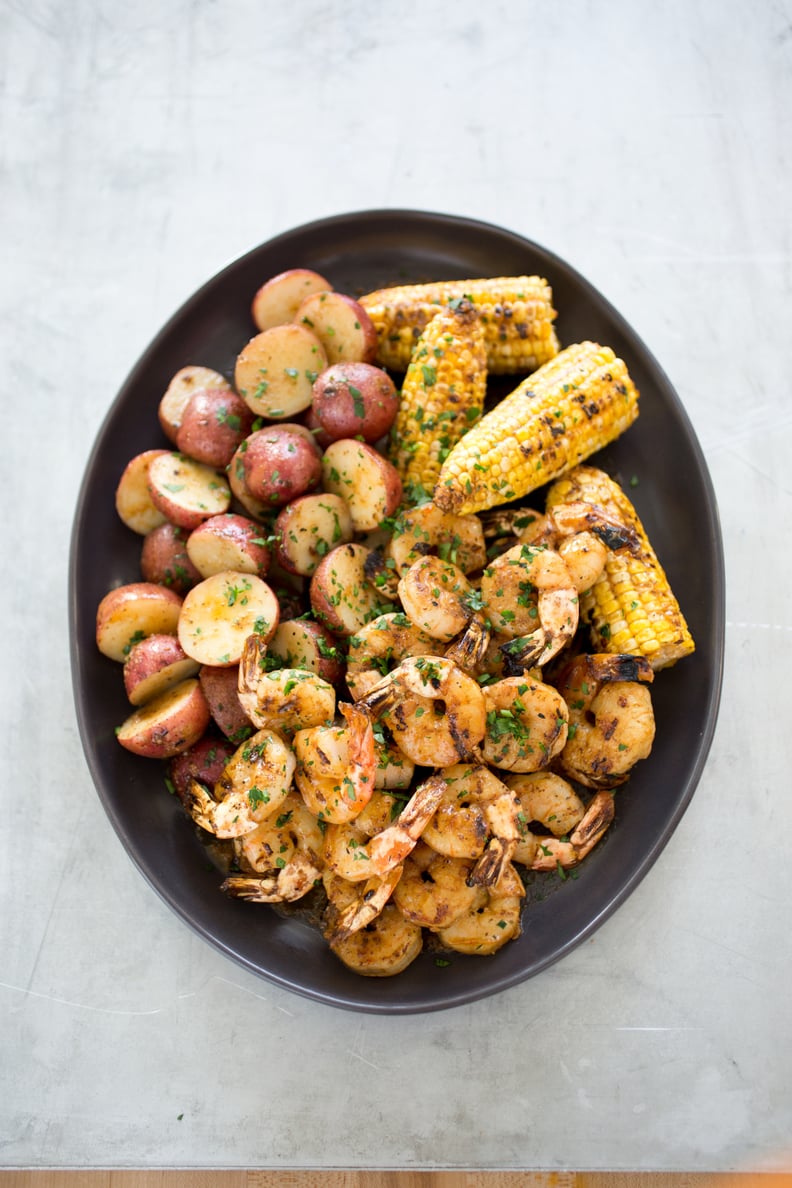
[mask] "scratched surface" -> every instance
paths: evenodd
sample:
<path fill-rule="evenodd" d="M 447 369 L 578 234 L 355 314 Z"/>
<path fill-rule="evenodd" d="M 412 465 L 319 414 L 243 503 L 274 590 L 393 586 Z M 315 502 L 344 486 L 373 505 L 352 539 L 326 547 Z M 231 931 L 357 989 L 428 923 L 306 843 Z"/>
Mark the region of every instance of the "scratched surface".
<path fill-rule="evenodd" d="M 787 1166 L 792 1158 L 789 989 L 792 979 L 788 691 L 792 420 L 787 386 L 791 301 L 792 5 L 776 0 L 745 9 L 737 0 L 671 0 L 661 5 L 566 3 L 325 3 L 0 0 L 3 406 L 4 652 L 2 706 L 5 757 L 0 820 L 0 1165 L 103 1166 L 719 1169 Z M 65 572 L 72 512 L 88 451 L 113 394 L 159 325 L 196 286 L 249 247 L 310 218 L 384 205 L 465 213 L 516 229 L 566 257 L 623 311 L 671 375 L 702 441 L 719 499 L 728 566 L 726 678 L 719 727 L 707 769 L 688 813 L 648 879 L 595 937 L 543 976 L 484 1003 L 409 1019 L 354 1016 L 292 997 L 238 970 L 185 929 L 138 877 L 101 810 L 77 741 L 68 674 Z"/>

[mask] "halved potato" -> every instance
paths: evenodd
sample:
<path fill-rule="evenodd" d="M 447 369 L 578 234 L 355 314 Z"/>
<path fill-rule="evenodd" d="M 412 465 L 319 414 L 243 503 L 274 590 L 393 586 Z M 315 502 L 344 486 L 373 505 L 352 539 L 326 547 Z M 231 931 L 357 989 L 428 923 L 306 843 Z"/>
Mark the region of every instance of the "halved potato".
<path fill-rule="evenodd" d="M 117 587 L 106 594 L 97 608 L 96 631 L 97 646 L 104 655 L 118 662 L 124 662 L 134 644 L 152 634 L 176 634 L 183 603 L 182 598 L 172 590 L 152 583 L 140 582 Z"/>
<path fill-rule="evenodd" d="M 186 549 L 187 531 L 167 521 L 146 535 L 141 551 L 140 566 L 143 579 L 147 582 L 160 584 L 183 594 L 200 580 L 203 576 L 196 568 L 188 556 Z"/>
<path fill-rule="evenodd" d="M 214 469 L 174 452 L 166 452 L 150 463 L 148 474 L 149 491 L 153 502 L 172 523 L 189 530 L 194 529 L 205 520 L 228 510 L 231 498 L 230 488 L 225 478 Z"/>
<path fill-rule="evenodd" d="M 227 513 L 207 519 L 189 535 L 186 545 L 188 557 L 203 578 L 227 570 L 256 574 L 260 577 L 266 577 L 270 559 L 270 550 L 260 525 L 248 518 L 232 513 Z"/>
<path fill-rule="evenodd" d="M 185 597 L 178 625 L 178 638 L 185 652 L 199 663 L 223 667 L 238 664 L 247 636 L 255 633 L 268 641 L 278 626 L 279 608 L 277 599 L 270 586 L 254 575 L 232 571 L 224 571 L 209 577 L 189 591 Z"/>
<path fill-rule="evenodd" d="M 355 530 L 359 532 L 369 531 L 381 525 L 384 519 L 396 511 L 402 499 L 402 484 L 398 473 L 392 464 L 368 444 L 351 439 L 343 439 L 332 443 L 327 447 L 322 460 L 322 484 L 325 490 L 340 496 L 348 505 Z"/>
<path fill-rule="evenodd" d="M 133 705 L 140 706 L 198 672 L 199 664 L 185 654 L 175 635 L 150 635 L 132 646 L 124 664 L 124 683 L 128 698 Z"/>
<path fill-rule="evenodd" d="M 207 367 L 191 365 L 179 370 L 173 377 L 160 401 L 158 415 L 161 427 L 166 436 L 175 444 L 184 409 L 193 395 L 200 390 L 209 388 L 230 390 L 230 386 L 226 378 L 216 371 Z"/>
<path fill-rule="evenodd" d="M 304 326 L 288 324 L 273 327 L 258 334 L 245 346 L 236 361 L 235 380 L 237 390 L 254 414 L 270 419 L 287 420 L 311 406 L 312 386 L 319 373 L 327 367 L 327 357 L 319 339 Z"/>
<path fill-rule="evenodd" d="M 167 759 L 186 750 L 199 740 L 209 724 L 210 718 L 208 706 L 196 678 L 189 678 L 145 704 L 126 719 L 117 732 L 118 741 L 125 749 L 147 758 Z"/>
<path fill-rule="evenodd" d="M 345 294 L 329 291 L 312 294 L 302 302 L 295 317 L 295 323 L 311 330 L 321 342 L 330 365 L 341 362 L 373 362 L 376 356 L 378 342 L 376 330 L 366 310 L 353 298 Z"/>
<path fill-rule="evenodd" d="M 366 579 L 366 562 L 369 552 L 365 547 L 351 543 L 337 547 L 321 561 L 311 580 L 310 593 L 311 606 L 317 617 L 333 631 L 348 636 L 355 634 L 368 622 L 378 615 L 395 609 L 394 605 L 383 600 L 379 592 Z"/>
<path fill-rule="evenodd" d="M 322 558 L 340 543 L 347 543 L 353 539 L 354 531 L 351 514 L 345 501 L 338 495 L 328 493 L 306 495 L 292 501 L 279 514 L 275 522 L 274 531 L 278 539 L 277 551 L 278 559 L 283 568 L 304 576 L 311 576 Z"/>
<path fill-rule="evenodd" d="M 336 684 L 344 675 L 344 656 L 336 640 L 322 624 L 303 619 L 283 620 L 267 646 L 267 653 L 281 662 L 286 667 L 312 671 L 331 684 Z"/>
<path fill-rule="evenodd" d="M 302 301 L 312 293 L 332 290 L 332 285 L 319 274 L 309 269 L 295 268 L 283 272 L 271 278 L 259 288 L 253 299 L 251 312 L 255 324 L 260 331 L 293 321 L 298 308 Z"/>
<path fill-rule="evenodd" d="M 132 458 L 123 471 L 115 494 L 116 510 L 123 523 L 138 534 L 145 535 L 165 522 L 167 516 L 153 503 L 148 485 L 148 473 L 151 462 L 168 451 L 157 449 L 150 449 Z"/>

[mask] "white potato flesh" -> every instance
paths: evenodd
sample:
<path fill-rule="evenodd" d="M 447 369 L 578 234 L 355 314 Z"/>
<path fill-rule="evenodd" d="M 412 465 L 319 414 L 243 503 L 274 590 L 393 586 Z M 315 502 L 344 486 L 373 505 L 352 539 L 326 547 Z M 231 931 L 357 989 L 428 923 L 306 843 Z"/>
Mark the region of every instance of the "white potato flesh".
<path fill-rule="evenodd" d="M 385 518 L 393 514 L 401 503 L 402 485 L 397 470 L 371 446 L 353 439 L 342 439 L 328 445 L 322 460 L 322 485 L 326 491 L 340 496 L 348 504 L 354 527 L 357 532 L 366 532 L 377 528 Z"/>
<path fill-rule="evenodd" d="M 274 326 L 258 334 L 245 346 L 236 361 L 235 380 L 237 390 L 249 407 L 256 415 L 275 420 L 285 420 L 302 412 L 311 405 L 313 384 L 319 374 L 327 365 L 327 357 L 319 339 L 305 327 L 293 324 Z"/>
<path fill-rule="evenodd" d="M 286 271 L 271 278 L 256 292 L 252 304 L 252 316 L 257 329 L 261 331 L 293 321 L 300 305 L 305 298 L 317 292 L 332 290 L 332 285 L 321 275 L 309 269 L 298 268 Z"/>
<path fill-rule="evenodd" d="M 332 684 L 340 678 L 343 672 L 341 652 L 326 629 L 319 624 L 297 619 L 282 621 L 268 645 L 268 655 L 278 658 L 285 666 L 314 672 Z"/>
<path fill-rule="evenodd" d="M 173 591 L 152 583 L 133 583 L 111 590 L 101 601 L 97 609 L 96 636 L 98 649 L 107 657 L 118 662 L 124 662 L 134 644 L 150 635 L 176 633 L 183 603 L 181 597 Z"/>
<path fill-rule="evenodd" d="M 354 299 L 344 294 L 333 292 L 323 292 L 307 297 L 299 307 L 295 319 L 298 325 L 308 327 L 321 342 L 330 364 L 345 362 L 373 362 L 377 348 L 377 333 L 366 310 Z"/>
<path fill-rule="evenodd" d="M 117 731 L 118 742 L 126 749 L 144 757 L 164 759 L 185 751 L 202 737 L 210 721 L 209 709 L 196 678 L 190 678 L 161 694 L 134 712 Z"/>
<path fill-rule="evenodd" d="M 202 366 L 190 365 L 179 370 L 173 377 L 160 401 L 158 412 L 160 423 L 164 433 L 175 445 L 185 407 L 195 393 L 204 389 L 223 389 L 230 390 L 230 385 L 224 376 L 212 369 Z"/>
<path fill-rule="evenodd" d="M 167 451 L 156 449 L 144 451 L 129 461 L 123 472 L 117 488 L 115 497 L 116 509 L 120 518 L 125 525 L 138 534 L 145 535 L 166 522 L 167 517 L 153 502 L 149 491 L 148 480 L 149 467 L 153 461 Z"/>
<path fill-rule="evenodd" d="M 189 591 L 185 597 L 178 625 L 179 641 L 186 654 L 202 664 L 220 667 L 228 667 L 239 662 L 247 637 L 255 633 L 268 641 L 277 628 L 279 616 L 279 605 L 274 592 L 264 581 L 254 575 L 235 571 L 225 571 L 209 577 Z"/>
<path fill-rule="evenodd" d="M 175 635 L 152 635 L 133 645 L 124 665 L 124 683 L 128 698 L 133 705 L 140 706 L 184 680 L 198 674 L 199 664 L 185 655 Z"/>
<path fill-rule="evenodd" d="M 232 498 L 228 482 L 219 472 L 204 464 L 192 460 L 178 453 L 167 451 L 150 463 L 148 474 L 149 492 L 154 503 L 173 524 L 191 531 L 205 520 L 228 510 Z"/>
<path fill-rule="evenodd" d="M 280 562 L 285 568 L 303 576 L 311 576 L 322 558 L 340 543 L 347 543 L 353 539 L 354 529 L 349 507 L 340 496 L 329 493 L 303 496 L 291 502 L 279 515 L 275 523 L 275 532 L 278 537 L 278 555 Z"/>
<path fill-rule="evenodd" d="M 231 570 L 265 576 L 269 561 L 269 550 L 260 526 L 240 516 L 230 514 L 211 518 L 203 523 L 191 533 L 186 542 L 186 551 L 193 564 L 204 578 L 223 571 Z"/>
<path fill-rule="evenodd" d="M 369 551 L 365 547 L 354 544 L 346 544 L 336 548 L 321 561 L 311 580 L 310 595 L 312 607 L 318 618 L 334 631 L 349 636 L 356 634 L 364 625 L 379 614 L 395 609 L 391 604 L 383 602 L 379 593 L 366 579 L 365 566 Z"/>

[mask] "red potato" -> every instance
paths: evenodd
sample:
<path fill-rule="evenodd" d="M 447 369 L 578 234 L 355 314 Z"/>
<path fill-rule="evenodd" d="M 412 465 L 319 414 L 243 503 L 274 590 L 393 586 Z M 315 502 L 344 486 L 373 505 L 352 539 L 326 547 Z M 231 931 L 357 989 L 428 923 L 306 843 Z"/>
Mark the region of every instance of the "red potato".
<path fill-rule="evenodd" d="M 318 619 L 333 631 L 346 636 L 353 635 L 375 616 L 395 609 L 393 604 L 385 602 L 378 590 L 367 581 L 365 565 L 370 551 L 358 544 L 346 544 L 336 548 L 321 561 L 311 580 L 310 593 L 311 606 Z"/>
<path fill-rule="evenodd" d="M 322 558 L 340 543 L 347 543 L 353 539 L 354 531 L 351 514 L 344 500 L 333 494 L 314 494 L 303 496 L 292 501 L 279 513 L 274 526 L 274 533 L 278 540 L 277 549 L 278 560 L 284 569 L 303 576 L 311 576 Z"/>
<path fill-rule="evenodd" d="M 268 583 L 275 592 L 280 608 L 280 620 L 296 618 L 305 612 L 307 604 L 307 583 L 306 579 L 283 568 L 279 563 L 276 549 L 267 577 Z"/>
<path fill-rule="evenodd" d="M 317 418 L 315 410 L 312 405 L 304 414 L 305 426 L 311 434 L 318 446 L 323 450 L 329 445 L 332 440 L 326 432 Z"/>
<path fill-rule="evenodd" d="M 208 577 L 191 590 L 185 597 L 178 623 L 178 638 L 185 652 L 201 664 L 228 667 L 238 664 L 247 636 L 256 633 L 268 642 L 277 627 L 280 613 L 277 599 L 270 586 L 254 575 L 230 570 Z"/>
<path fill-rule="evenodd" d="M 193 677 L 183 681 L 137 709 L 117 730 L 118 741 L 126 749 L 140 756 L 157 759 L 167 759 L 190 748 L 202 737 L 210 722 L 209 709 L 197 679 Z"/>
<path fill-rule="evenodd" d="M 385 518 L 395 513 L 402 499 L 402 482 L 394 466 L 368 444 L 348 439 L 342 439 L 329 445 L 322 459 L 322 483 L 324 490 L 341 496 L 349 506 L 355 531 L 366 532 L 380 526 Z"/>
<path fill-rule="evenodd" d="M 238 698 L 238 664 L 231 667 L 219 667 L 204 665 L 199 672 L 199 680 L 210 709 L 211 716 L 224 735 L 234 743 L 238 744 L 253 733 L 254 729 Z"/>
<path fill-rule="evenodd" d="M 193 564 L 186 551 L 187 532 L 167 521 L 146 535 L 142 546 L 140 563 L 141 573 L 145 581 L 166 586 L 182 594 L 200 581 L 202 576 Z"/>
<path fill-rule="evenodd" d="M 285 667 L 308 670 L 315 673 L 330 684 L 337 684 L 344 675 L 344 656 L 337 642 L 328 630 L 319 623 L 308 620 L 296 619 L 282 621 L 268 645 L 268 655 L 282 662 Z"/>
<path fill-rule="evenodd" d="M 237 359 L 235 369 L 235 383 L 238 392 L 255 415 L 276 420 L 286 420 L 305 410 L 311 403 L 313 382 L 326 367 L 328 360 L 319 339 L 304 326 L 288 324 L 268 329 L 255 336 L 243 349 Z"/>
<path fill-rule="evenodd" d="M 280 507 L 319 484 L 322 473 L 321 459 L 316 447 L 304 435 L 277 425 L 273 425 L 255 432 L 246 439 L 235 456 L 241 460 L 246 488 L 253 497 L 271 508 Z"/>
<path fill-rule="evenodd" d="M 148 474 L 150 465 L 155 458 L 167 452 L 159 449 L 152 449 L 144 452 L 131 459 L 124 470 L 116 490 L 115 501 L 118 514 L 124 524 L 136 533 L 145 535 L 165 522 L 166 518 L 162 512 L 152 501 L 148 486 Z"/>
<path fill-rule="evenodd" d="M 191 397 L 183 411 L 182 421 L 177 433 L 176 442 L 179 451 L 197 461 L 216 468 L 225 468 L 231 460 L 236 449 L 252 429 L 253 415 L 241 397 L 227 389 L 207 389 L 197 392 Z"/>
<path fill-rule="evenodd" d="M 347 362 L 332 365 L 320 374 L 313 387 L 313 408 L 316 418 L 330 440 L 361 436 L 372 445 L 389 432 L 399 407 L 399 394 L 392 380 L 382 369 L 367 363 Z"/>
<path fill-rule="evenodd" d="M 211 790 L 220 778 L 225 767 L 236 749 L 235 744 L 213 733 L 207 733 L 196 743 L 186 750 L 171 758 L 168 767 L 167 778 L 174 793 L 183 803 L 187 797 L 191 780 L 196 780 Z"/>
<path fill-rule="evenodd" d="M 175 635 L 183 605 L 183 599 L 172 590 L 151 583 L 141 582 L 117 587 L 106 594 L 97 608 L 96 631 L 97 646 L 102 654 L 117 662 L 124 662 L 134 644 L 150 635 L 159 634 Z"/>
<path fill-rule="evenodd" d="M 318 273 L 304 268 L 297 268 L 288 270 L 269 279 L 256 293 L 253 299 L 251 311 L 254 323 L 260 331 L 294 321 L 297 310 L 304 299 L 313 293 L 332 290 L 332 285 Z"/>
<path fill-rule="evenodd" d="M 229 382 L 218 372 L 206 367 L 192 365 L 181 369 L 173 377 L 160 401 L 158 415 L 161 427 L 166 436 L 175 444 L 184 409 L 191 398 L 196 392 L 207 388 L 230 390 Z"/>
<path fill-rule="evenodd" d="M 189 535 L 186 547 L 189 558 L 201 577 L 205 578 L 225 570 L 234 570 L 238 572 L 253 573 L 260 577 L 266 576 L 270 561 L 270 550 L 260 525 L 245 517 L 232 513 L 226 513 L 206 520 Z"/>
<path fill-rule="evenodd" d="M 174 452 L 167 452 L 151 462 L 148 475 L 149 490 L 153 502 L 171 522 L 184 529 L 192 530 L 205 520 L 228 510 L 231 498 L 230 488 L 225 478 L 214 469 Z"/>
<path fill-rule="evenodd" d="M 295 323 L 311 330 L 322 344 L 329 364 L 344 362 L 373 362 L 377 355 L 378 342 L 376 330 L 367 311 L 353 298 L 345 294 L 329 291 L 308 296 L 301 304 L 295 317 Z"/>
<path fill-rule="evenodd" d="M 131 704 L 140 706 L 198 672 L 198 663 L 186 656 L 175 635 L 150 635 L 132 646 L 124 664 L 124 681 L 126 692 Z"/>
<path fill-rule="evenodd" d="M 227 480 L 234 499 L 254 520 L 259 521 L 266 519 L 272 513 L 272 508 L 261 500 L 254 497 L 247 488 L 245 478 L 244 454 L 247 448 L 246 439 L 235 452 L 226 472 Z"/>
<path fill-rule="evenodd" d="M 278 422 L 276 426 L 270 426 L 270 428 L 277 428 L 283 430 L 287 430 L 298 434 L 304 438 L 313 448 L 320 458 L 322 454 L 321 443 L 317 440 L 317 436 L 308 425 L 300 422 Z M 306 418 L 310 413 L 310 409 L 305 414 Z"/>

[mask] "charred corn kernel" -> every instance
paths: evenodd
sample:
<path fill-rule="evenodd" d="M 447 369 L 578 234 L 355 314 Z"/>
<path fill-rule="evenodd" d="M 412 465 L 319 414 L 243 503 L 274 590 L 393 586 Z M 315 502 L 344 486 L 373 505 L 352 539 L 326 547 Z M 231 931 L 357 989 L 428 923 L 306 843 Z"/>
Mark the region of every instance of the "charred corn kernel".
<path fill-rule="evenodd" d="M 466 298 L 474 305 L 481 319 L 486 345 L 488 370 L 493 374 L 517 374 L 533 371 L 558 353 L 559 345 L 553 324 L 556 317 L 550 285 L 542 278 L 531 275 L 511 278 L 476 279 L 408 285 L 374 291 L 360 298 L 376 329 L 378 337 L 378 362 L 383 366 L 403 371 L 407 368 L 417 340 L 438 310 L 451 302 Z"/>
<path fill-rule="evenodd" d="M 407 500 L 414 501 L 429 497 L 437 481 L 442 463 L 466 431 L 481 418 L 486 392 L 486 355 L 483 331 L 477 312 L 469 302 L 461 301 L 453 308 L 441 309 L 429 323 L 416 345 L 404 379 L 399 407 L 390 438 L 389 454 L 402 479 Z"/>
<path fill-rule="evenodd" d="M 455 446 L 443 465 L 432 498 L 443 510 L 464 514 L 481 511 L 522 496 L 562 474 L 620 435 L 638 416 L 638 394 L 625 365 L 610 348 L 589 341 L 570 345 L 521 384 L 489 413 Z"/>
<path fill-rule="evenodd" d="M 609 552 L 604 571 L 591 590 L 582 595 L 580 602 L 581 619 L 590 625 L 594 650 L 615 653 L 627 653 L 644 656 L 655 670 L 666 667 L 694 651 L 695 645 L 678 603 L 632 503 L 619 485 L 602 471 L 588 466 L 579 466 L 554 484 L 547 495 L 548 510 L 570 501 L 583 501 L 594 504 L 636 531 L 641 549 L 634 555 L 626 550 Z"/>

